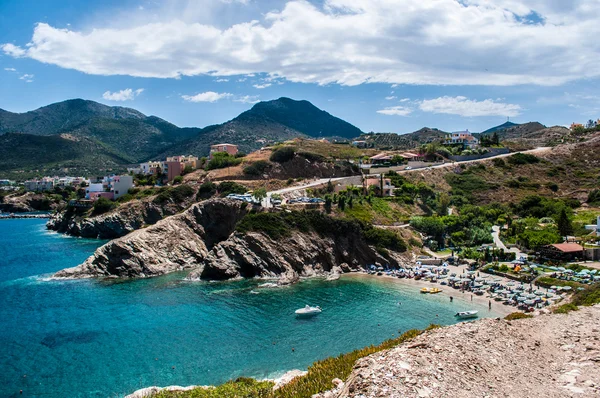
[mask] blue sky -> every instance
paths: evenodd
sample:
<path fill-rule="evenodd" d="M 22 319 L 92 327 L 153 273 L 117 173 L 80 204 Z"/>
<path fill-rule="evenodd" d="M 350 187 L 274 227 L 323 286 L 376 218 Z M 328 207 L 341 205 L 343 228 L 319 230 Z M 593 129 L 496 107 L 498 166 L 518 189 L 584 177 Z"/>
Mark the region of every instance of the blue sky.
<path fill-rule="evenodd" d="M 158 1 L 136 0 L 91 2 L 70 0 L 52 1 L 0 1 L 0 108 L 19 113 L 70 98 L 84 98 L 111 105 L 128 106 L 183 126 L 204 126 L 229 120 L 259 101 L 285 96 L 308 101 L 366 131 L 406 133 L 425 126 L 449 130 L 480 131 L 510 119 L 515 122 L 538 121 L 547 125 L 564 125 L 600 117 L 599 75 L 600 28 L 595 18 L 600 8 L 598 0 L 497 0 L 493 2 L 485 0 L 358 0 L 288 1 L 266 0 L 176 0 Z"/>

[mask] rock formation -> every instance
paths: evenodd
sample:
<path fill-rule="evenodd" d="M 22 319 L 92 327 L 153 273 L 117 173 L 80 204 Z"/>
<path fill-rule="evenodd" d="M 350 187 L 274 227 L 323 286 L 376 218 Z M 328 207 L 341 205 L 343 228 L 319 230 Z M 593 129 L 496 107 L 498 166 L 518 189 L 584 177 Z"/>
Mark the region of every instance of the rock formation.
<path fill-rule="evenodd" d="M 82 216 L 72 207 L 53 215 L 46 225 L 48 229 L 74 236 L 89 238 L 112 239 L 121 237 L 145 226 L 154 224 L 165 217 L 176 214 L 187 207 L 189 203 L 176 203 L 158 204 L 153 201 L 154 196 L 141 200 L 137 200 L 122 204 L 117 208 L 107 213 L 96 216 Z"/>
<path fill-rule="evenodd" d="M 5 196 L 0 204 L 0 211 L 11 213 L 18 213 L 40 211 L 48 211 L 56 209 L 59 205 L 64 205 L 64 201 L 51 198 L 41 193 L 28 192 L 23 194 L 12 194 Z"/>
<path fill-rule="evenodd" d="M 112 241 L 101 247 L 80 266 L 58 272 L 54 277 L 61 278 L 115 277 L 149 277 L 182 270 L 191 270 L 188 279 L 222 280 L 243 277 L 279 278 L 279 284 L 295 283 L 301 277 L 336 274 L 358 269 L 365 265 L 379 262 L 383 264 L 397 265 L 402 259 L 401 255 L 390 251 L 390 258 L 384 258 L 373 248 L 367 244 L 359 230 L 353 233 L 339 234 L 335 231 L 325 234 L 310 232 L 291 231 L 288 236 L 275 240 L 262 232 L 236 232 L 236 225 L 247 213 L 247 206 L 242 203 L 225 199 L 213 199 L 194 205 L 182 213 L 164 219 L 149 227 L 135 231 L 121 238 Z"/>

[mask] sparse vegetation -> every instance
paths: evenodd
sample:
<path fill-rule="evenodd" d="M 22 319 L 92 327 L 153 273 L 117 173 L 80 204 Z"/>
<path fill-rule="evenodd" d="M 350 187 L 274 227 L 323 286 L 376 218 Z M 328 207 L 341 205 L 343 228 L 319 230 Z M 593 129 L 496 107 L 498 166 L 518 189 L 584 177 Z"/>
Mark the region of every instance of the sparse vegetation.
<path fill-rule="evenodd" d="M 208 162 L 207 169 L 210 170 L 236 166 L 242 162 L 242 159 L 234 157 L 226 152 L 219 152 L 212 154 L 212 159 Z"/>
<path fill-rule="evenodd" d="M 270 157 L 270 161 L 279 163 L 283 163 L 292 160 L 295 155 L 296 151 L 294 147 L 290 146 L 282 146 L 273 151 Z"/>

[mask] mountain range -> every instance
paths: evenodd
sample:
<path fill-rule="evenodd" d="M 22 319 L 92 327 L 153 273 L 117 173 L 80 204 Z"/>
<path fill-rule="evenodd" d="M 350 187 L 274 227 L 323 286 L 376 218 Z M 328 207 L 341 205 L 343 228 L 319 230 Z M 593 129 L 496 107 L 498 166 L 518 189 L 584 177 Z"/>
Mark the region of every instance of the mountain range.
<path fill-rule="evenodd" d="M 299 137 L 338 137 L 349 139 L 363 134 L 360 129 L 316 107 L 308 101 L 298 101 L 287 98 L 257 103 L 249 110 L 227 122 L 202 128 L 182 128 L 154 116 L 147 116 L 131 108 L 106 106 L 92 101 L 76 99 L 56 103 L 25 113 L 13 113 L 0 109 L 0 173 L 12 175 L 17 173 L 25 177 L 35 174 L 65 173 L 70 170 L 82 174 L 100 174 L 124 169 L 124 165 L 177 154 L 207 155 L 212 144 L 225 142 L 239 145 L 241 151 L 248 152 L 258 149 L 265 144 Z"/>

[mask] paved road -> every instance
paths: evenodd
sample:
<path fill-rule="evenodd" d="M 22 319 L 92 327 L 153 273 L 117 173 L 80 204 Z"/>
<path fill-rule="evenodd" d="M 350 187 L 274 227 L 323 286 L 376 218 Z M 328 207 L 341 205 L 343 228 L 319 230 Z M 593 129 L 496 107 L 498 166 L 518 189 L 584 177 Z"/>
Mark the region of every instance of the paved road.
<path fill-rule="evenodd" d="M 273 194 L 277 194 L 281 195 L 287 193 L 312 187 L 327 184 L 328 181 L 335 182 L 349 177 L 338 177 L 336 178 L 324 178 L 313 181 L 313 182 L 297 186 L 294 186 L 278 190 L 268 192 L 268 196 L 272 196 Z"/>
<path fill-rule="evenodd" d="M 508 252 L 515 253 L 517 259 L 521 257 L 522 256 L 527 256 L 526 254 L 521 252 L 518 248 L 515 247 L 511 248 L 507 248 L 503 242 L 501 240 L 499 236 L 500 231 L 500 227 L 496 225 L 492 227 L 492 235 L 495 246 L 500 249 L 504 249 L 505 252 Z"/>
<path fill-rule="evenodd" d="M 382 172 L 387 172 L 391 170 L 395 171 L 398 173 L 410 173 L 427 169 L 437 169 L 441 168 L 454 167 L 458 165 L 463 164 L 477 163 L 495 159 L 508 157 L 518 153 L 524 153 L 533 154 L 547 151 L 553 149 L 550 147 L 540 147 L 530 150 L 507 153 L 508 154 L 502 154 L 491 157 L 479 159 L 458 162 L 454 162 L 450 161 L 443 164 L 433 166 L 416 168 L 409 170 L 404 170 L 405 166 L 401 166 L 381 168 L 377 168 L 371 169 L 370 174 L 379 174 Z"/>

